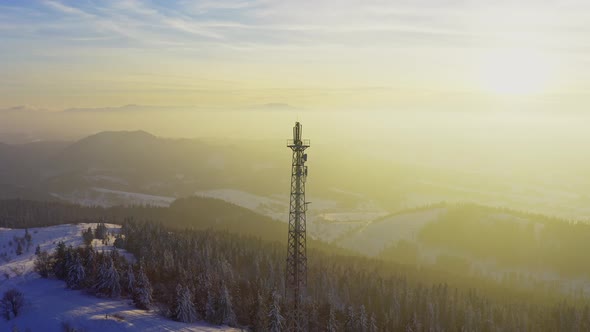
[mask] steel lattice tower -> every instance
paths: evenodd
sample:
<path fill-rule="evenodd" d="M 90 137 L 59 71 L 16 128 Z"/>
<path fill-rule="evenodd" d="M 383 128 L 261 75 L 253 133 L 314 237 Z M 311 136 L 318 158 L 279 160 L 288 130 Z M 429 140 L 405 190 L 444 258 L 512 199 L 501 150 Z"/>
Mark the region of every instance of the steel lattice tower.
<path fill-rule="evenodd" d="M 303 325 L 302 298 L 304 294 L 307 282 L 306 228 L 306 216 L 305 185 L 307 174 L 307 166 L 304 165 L 308 158 L 304 151 L 310 146 L 310 140 L 302 140 L 302 125 L 297 121 L 293 129 L 293 139 L 288 141 L 287 145 L 292 151 L 291 182 L 288 240 L 288 250 L 286 272 L 286 296 L 291 306 L 290 318 L 288 325 L 289 331 L 302 331 L 306 330 Z"/>

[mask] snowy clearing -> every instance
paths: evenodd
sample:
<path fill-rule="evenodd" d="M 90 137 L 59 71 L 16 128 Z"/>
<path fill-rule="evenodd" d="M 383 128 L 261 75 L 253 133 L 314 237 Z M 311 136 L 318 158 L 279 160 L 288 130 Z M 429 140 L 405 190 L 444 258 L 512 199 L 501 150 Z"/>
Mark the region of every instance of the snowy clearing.
<path fill-rule="evenodd" d="M 82 244 L 81 232 L 89 227 L 96 228 L 96 223 L 81 223 L 28 229 L 31 238 L 30 245 L 25 245 L 21 255 L 16 255 L 18 238 L 24 238 L 25 229 L 0 229 L 0 253 L 2 257 L 0 263 L 0 296 L 9 289 L 15 288 L 24 294 L 25 302 L 21 315 L 8 321 L 0 317 L 0 331 L 9 331 L 15 327 L 22 331 L 34 331 L 63 332 L 65 323 L 79 331 L 236 331 L 231 328 L 214 326 L 204 323 L 187 324 L 166 319 L 154 311 L 147 311 L 136 309 L 129 299 L 112 299 L 100 298 L 87 294 L 83 291 L 67 289 L 65 282 L 54 279 L 44 279 L 34 272 L 35 249 L 38 244 L 42 251 L 53 251 L 60 240 L 67 245 L 77 246 Z M 93 245 L 99 250 L 112 250 L 113 246 L 105 245 L 99 240 L 94 240 Z M 106 223 L 109 233 L 118 233 L 120 226 Z M 124 250 L 120 250 L 121 254 L 126 254 Z"/>
<path fill-rule="evenodd" d="M 50 193 L 52 196 L 77 204 L 85 206 L 97 206 L 108 207 L 118 205 L 147 205 L 163 207 L 168 207 L 177 198 L 173 197 L 152 195 L 140 193 L 121 191 L 108 189 L 104 188 L 94 187 L 88 190 L 82 191 L 74 191 L 68 194 L 54 193 Z"/>
<path fill-rule="evenodd" d="M 256 212 L 277 220 L 286 221 L 285 219 L 288 214 L 288 197 L 284 200 L 280 200 L 257 195 L 242 191 L 233 189 L 217 189 L 213 190 L 201 191 L 194 192 L 195 196 L 219 199 Z"/>
<path fill-rule="evenodd" d="M 352 229 L 358 227 L 359 223 L 365 223 L 370 221 L 387 215 L 386 211 L 380 209 L 369 202 L 349 211 L 343 212 L 334 212 L 341 211 L 336 201 L 311 196 L 313 197 L 309 197 L 310 205 L 310 209 L 307 216 L 307 229 L 311 237 L 320 239 L 324 241 L 330 242 Z M 235 189 L 217 189 L 213 190 L 201 191 L 193 193 L 197 196 L 213 198 L 222 200 L 253 211 L 282 222 L 288 222 L 289 196 L 282 197 L 267 197 L 258 195 Z"/>
<path fill-rule="evenodd" d="M 370 222 L 368 222 L 357 230 L 345 237 L 337 241 L 337 244 L 345 248 L 351 249 L 369 256 L 375 256 L 386 247 L 396 243 L 400 240 L 414 240 L 417 234 L 427 223 L 435 221 L 447 209 L 434 209 L 430 210 L 400 214 Z"/>

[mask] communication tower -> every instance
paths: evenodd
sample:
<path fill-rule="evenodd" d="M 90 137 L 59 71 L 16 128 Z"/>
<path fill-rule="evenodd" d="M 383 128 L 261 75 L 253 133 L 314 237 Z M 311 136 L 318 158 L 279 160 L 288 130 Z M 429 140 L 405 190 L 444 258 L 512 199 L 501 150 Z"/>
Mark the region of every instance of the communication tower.
<path fill-rule="evenodd" d="M 306 229 L 306 215 L 307 203 L 305 200 L 305 184 L 308 171 L 305 165 L 307 158 L 305 151 L 310 145 L 310 140 L 302 140 L 302 125 L 297 121 L 293 129 L 293 139 L 288 141 L 287 145 L 292 151 L 291 182 L 290 203 L 288 237 L 288 251 L 286 269 L 286 295 L 290 307 L 289 331 L 302 331 L 306 330 L 303 324 L 302 300 L 305 292 L 307 281 Z"/>

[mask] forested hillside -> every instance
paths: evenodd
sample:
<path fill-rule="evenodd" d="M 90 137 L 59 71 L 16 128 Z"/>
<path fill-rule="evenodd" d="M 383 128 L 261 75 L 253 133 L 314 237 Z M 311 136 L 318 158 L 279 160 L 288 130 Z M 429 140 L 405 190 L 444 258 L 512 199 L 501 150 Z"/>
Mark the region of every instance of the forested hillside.
<path fill-rule="evenodd" d="M 269 240 L 282 238 L 286 236 L 286 225 L 256 213 L 250 210 L 220 200 L 200 197 L 192 197 L 177 200 L 169 207 L 139 206 L 119 206 L 107 208 L 82 206 L 73 204 L 54 202 L 43 202 L 17 199 L 5 200 L 0 200 L 0 227 L 20 228 L 46 226 L 68 223 L 75 223 L 93 221 L 101 221 L 120 224 L 127 219 L 161 221 L 172 227 L 189 227 L 197 229 L 204 229 L 211 228 L 220 230 L 227 229 L 239 233 L 256 235 Z"/>
<path fill-rule="evenodd" d="M 185 230 L 173 231 L 160 223 L 125 221 L 116 245 L 134 254 L 138 260 L 134 267 L 122 264 L 118 254 L 94 254 L 86 249 L 73 250 L 62 247 L 56 251 L 54 272 L 56 276 L 66 279 L 73 289 L 85 285 L 77 278 L 64 277 L 61 266 L 75 266 L 73 275 L 82 275 L 87 279 L 101 281 L 87 283 L 89 289 L 107 296 L 130 296 L 140 308 L 156 307 L 169 318 L 184 321 L 204 320 L 211 323 L 247 328 L 257 331 L 277 330 L 290 320 L 287 302 L 284 297 L 284 246 L 226 232 Z M 584 331 L 590 329 L 590 313 L 586 301 L 579 298 L 568 298 L 549 292 L 519 290 L 496 283 L 459 276 L 447 283 L 434 281 L 445 277 L 432 270 L 422 269 L 370 259 L 333 254 L 312 250 L 310 255 L 308 290 L 305 303 L 308 331 L 558 331 Z M 129 280 L 142 280 L 140 286 L 129 286 Z M 146 295 L 145 283 L 150 289 Z"/>
<path fill-rule="evenodd" d="M 263 331 L 273 324 L 283 324 L 290 318 L 284 296 L 284 274 L 286 225 L 222 201 L 202 198 L 188 198 L 174 202 L 170 208 L 154 207 L 87 207 L 58 203 L 45 203 L 17 200 L 0 202 L 1 227 L 19 225 L 25 227 L 96 220 L 123 224 L 122 233 L 116 238 L 116 245 L 135 255 L 137 260 L 131 268 L 120 262 L 118 256 L 112 256 L 113 264 L 101 253 L 89 254 L 88 249 L 62 248 L 53 261 L 71 267 L 73 258 L 79 271 L 83 269 L 85 278 L 93 281 L 99 274 L 96 268 L 102 265 L 111 268 L 109 275 L 117 275 L 119 285 L 114 293 L 132 297 L 135 292 L 123 284 L 127 275 L 144 273 L 152 288 L 153 307 L 172 319 L 204 320 L 217 324 L 221 323 Z M 583 293 L 564 293 L 549 282 L 543 282 L 516 275 L 497 278 L 472 273 L 454 256 L 439 256 L 439 264 L 423 265 L 410 242 L 402 242 L 376 259 L 367 258 L 312 239 L 309 244 L 309 283 L 306 305 L 310 331 L 323 331 L 329 326 L 335 330 L 364 331 L 410 330 L 415 331 L 481 330 L 582 331 L 590 328 L 590 313 Z M 481 209 L 466 205 L 425 226 L 417 237 L 426 244 L 439 238 L 431 235 L 437 229 L 441 239 L 446 239 L 444 223 L 452 223 L 459 229 L 464 228 L 483 245 L 487 245 L 486 235 L 504 236 L 502 230 L 520 236 L 535 231 L 525 224 L 515 228 L 498 222 L 498 229 L 473 227 L 466 221 L 478 214 Z M 551 231 L 554 245 L 559 235 L 577 233 L 579 240 L 588 234 L 585 226 L 537 216 Z M 453 244 L 453 249 L 478 254 L 472 247 L 475 243 L 465 241 Z M 74 288 L 95 287 L 96 282 L 72 282 Z M 52 268 L 47 275 L 65 278 Z M 180 301 L 183 307 L 183 319 L 178 316 Z M 441 241 L 431 245 L 448 246 Z M 568 250 L 572 247 L 562 246 L 559 250 Z M 578 248 L 583 248 L 583 242 L 577 242 Z M 522 213 L 522 218 L 535 216 Z M 103 288 L 100 293 L 111 294 Z"/>
<path fill-rule="evenodd" d="M 527 278 L 546 275 L 545 279 L 560 278 L 573 280 L 578 279 L 588 280 L 590 276 L 590 266 L 583 264 L 585 255 L 590 249 L 590 225 L 582 221 L 569 221 L 538 214 L 472 204 L 440 204 L 432 207 L 425 207 L 423 211 L 438 211 L 436 216 L 415 230 L 413 235 L 394 242 L 384 248 L 377 257 L 396 261 L 432 263 L 441 268 L 468 273 L 479 270 L 490 272 L 515 271 Z M 395 228 L 390 227 L 392 234 L 396 233 Z"/>

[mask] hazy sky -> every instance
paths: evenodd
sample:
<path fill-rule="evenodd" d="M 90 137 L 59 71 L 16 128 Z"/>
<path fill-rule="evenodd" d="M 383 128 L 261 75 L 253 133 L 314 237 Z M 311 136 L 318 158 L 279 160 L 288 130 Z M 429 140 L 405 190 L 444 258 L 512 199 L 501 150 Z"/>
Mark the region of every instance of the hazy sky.
<path fill-rule="evenodd" d="M 273 103 L 284 103 L 308 109 L 369 108 L 490 108 L 586 109 L 590 104 L 590 1 L 378 1 L 374 0 L 280 1 L 255 0 L 251 1 L 39 1 L 1 0 L 0 5 L 0 107 L 28 104 L 42 108 L 99 107 L 129 104 L 156 105 L 183 105 L 227 107 Z"/>

